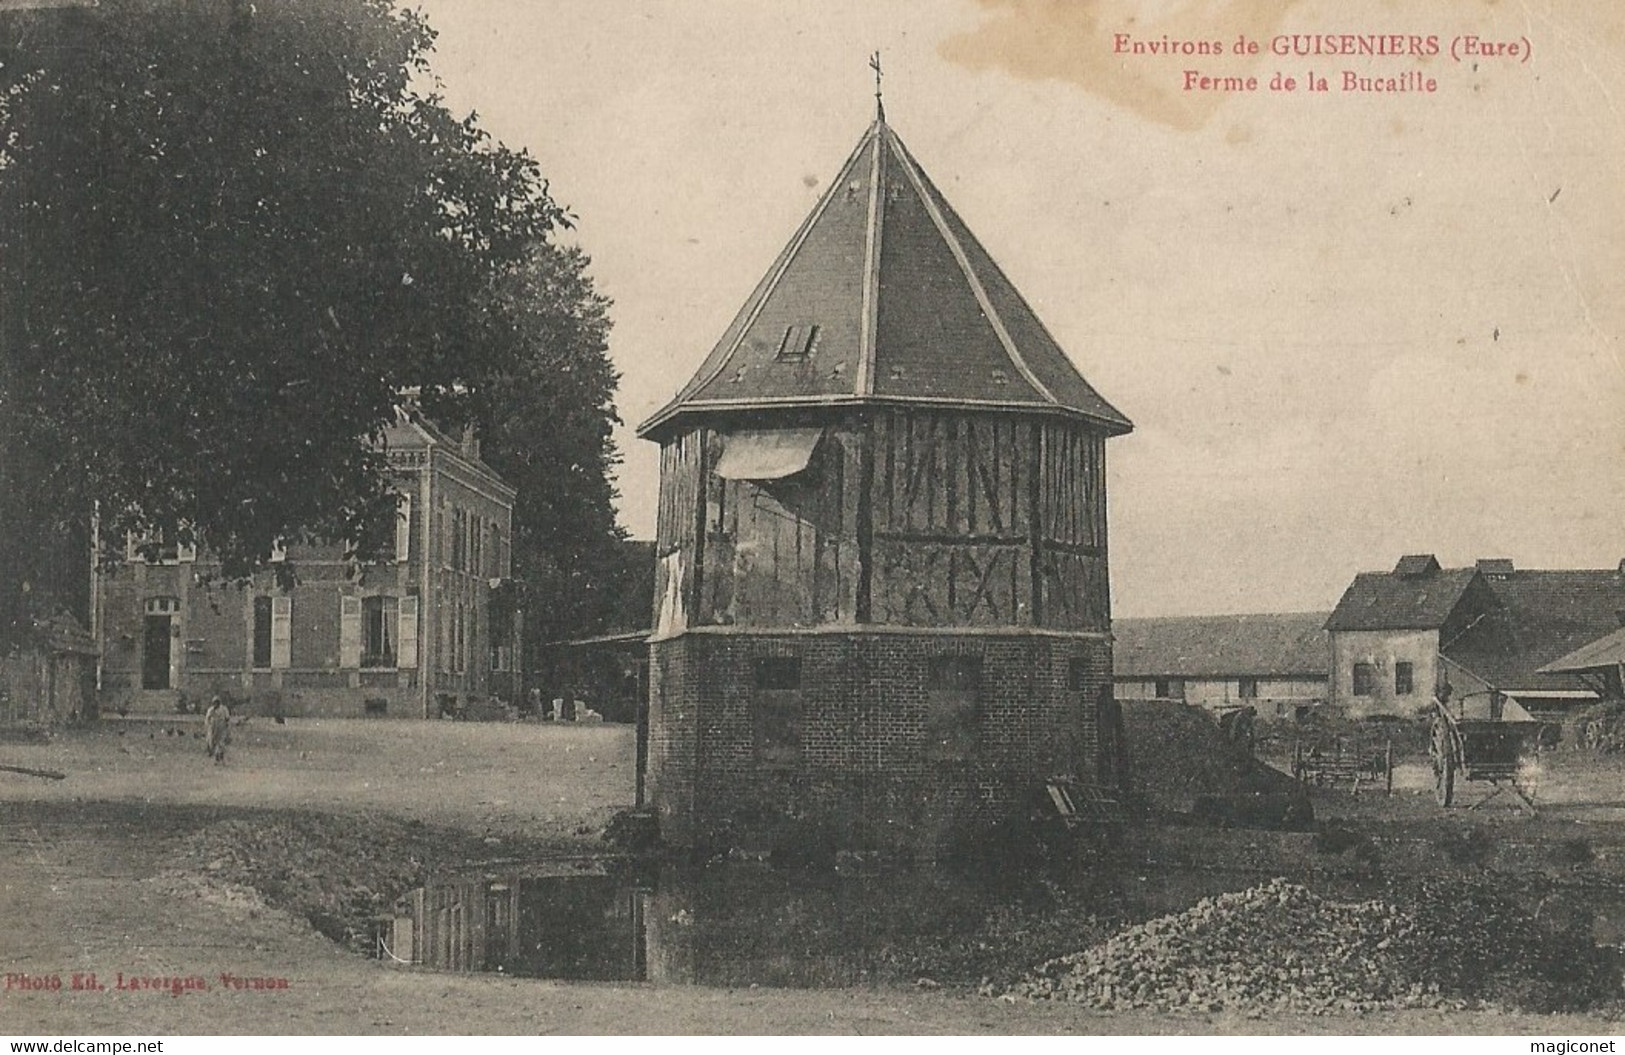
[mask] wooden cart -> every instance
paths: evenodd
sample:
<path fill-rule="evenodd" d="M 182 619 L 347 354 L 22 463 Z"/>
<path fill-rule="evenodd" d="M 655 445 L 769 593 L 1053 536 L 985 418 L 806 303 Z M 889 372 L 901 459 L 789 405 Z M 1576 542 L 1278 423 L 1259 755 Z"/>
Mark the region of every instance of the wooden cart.
<path fill-rule="evenodd" d="M 1429 749 L 1434 774 L 1436 801 L 1445 808 L 1453 804 L 1457 780 L 1491 783 L 1496 790 L 1469 808 L 1477 808 L 1503 792 L 1511 792 L 1532 814 L 1535 810 L 1531 789 L 1521 783 L 1524 754 L 1539 734 L 1540 722 L 1529 718 L 1507 716 L 1503 699 L 1499 694 L 1481 693 L 1465 696 L 1454 702 L 1435 699 Z M 1469 700 L 1484 696 L 1484 716 L 1469 717 Z"/>
<path fill-rule="evenodd" d="M 1292 776 L 1302 784 L 1323 787 L 1349 785 L 1357 795 L 1364 786 L 1380 786 L 1387 795 L 1392 793 L 1394 752 L 1391 740 L 1375 741 L 1362 737 L 1337 736 L 1323 742 L 1299 740 L 1294 742 L 1292 761 Z"/>

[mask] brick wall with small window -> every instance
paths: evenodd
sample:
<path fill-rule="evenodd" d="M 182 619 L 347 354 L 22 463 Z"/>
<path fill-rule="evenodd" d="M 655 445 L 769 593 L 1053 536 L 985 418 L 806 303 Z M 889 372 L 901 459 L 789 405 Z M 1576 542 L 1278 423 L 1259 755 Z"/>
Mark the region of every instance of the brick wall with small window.
<path fill-rule="evenodd" d="M 755 752 L 758 760 L 769 765 L 790 765 L 800 761 L 801 691 L 801 671 L 799 657 L 788 655 L 758 656 L 753 662 L 753 678 L 754 696 L 752 704 Z"/>
<path fill-rule="evenodd" d="M 972 757 L 978 744 L 981 720 L 982 662 L 979 656 L 949 654 L 931 657 L 927 663 L 925 687 L 925 757 L 934 761 L 961 761 Z"/>
<path fill-rule="evenodd" d="M 678 845 L 698 845 L 713 839 L 743 844 L 822 824 L 849 845 L 925 849 L 966 831 L 1007 819 L 1047 777 L 1069 775 L 1092 781 L 1100 773 L 1097 710 L 1110 682 L 1110 650 L 1105 639 L 1052 636 L 841 632 L 825 634 L 690 633 L 651 645 L 649 797 L 660 813 L 662 837 Z"/>

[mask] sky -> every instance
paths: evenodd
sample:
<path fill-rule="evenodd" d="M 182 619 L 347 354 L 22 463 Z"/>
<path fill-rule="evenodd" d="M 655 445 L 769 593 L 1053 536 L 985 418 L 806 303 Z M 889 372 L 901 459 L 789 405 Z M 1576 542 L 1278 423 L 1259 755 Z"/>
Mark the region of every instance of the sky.
<path fill-rule="evenodd" d="M 632 432 L 690 377 L 873 119 L 872 50 L 882 52 L 887 119 L 1094 386 L 1137 425 L 1107 446 L 1113 614 L 1131 616 L 1329 609 L 1356 572 L 1389 568 L 1403 552 L 1435 552 L 1447 566 L 1506 556 L 1522 567 L 1614 567 L 1625 554 L 1625 9 L 1557 0 L 933 0 L 929 2 L 725 0 L 423 0 L 418 5 L 440 34 L 432 64 L 449 105 L 538 160 L 613 306 L 612 356 L 620 372 L 620 519 L 635 537 L 652 537 L 658 482 L 654 447 Z M 1439 54 L 1277 56 L 1269 43 L 1280 35 L 1328 50 L 1341 34 L 1437 37 Z M 1433 79 L 1435 92 L 1342 92 L 1344 70 L 1366 77 Z M 1218 42 L 1224 53 L 1170 56 L 1117 50 L 1134 42 Z M 1256 91 L 1184 91 L 1185 74 L 1258 79 Z M 1518 45 L 1515 54 L 1466 55 L 1465 36 Z M 1309 70 L 1328 78 L 1329 92 L 1304 91 Z M 1276 72 L 1299 82 L 1294 92 L 1268 90 Z M 1233 53 L 1238 36 L 1260 43 L 1258 55 Z"/>

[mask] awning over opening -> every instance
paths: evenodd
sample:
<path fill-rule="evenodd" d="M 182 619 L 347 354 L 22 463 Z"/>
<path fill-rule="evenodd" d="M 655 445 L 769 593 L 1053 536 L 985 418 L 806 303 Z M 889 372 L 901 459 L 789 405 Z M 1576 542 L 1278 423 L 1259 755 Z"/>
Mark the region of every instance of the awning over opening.
<path fill-rule="evenodd" d="M 1625 664 L 1625 628 L 1621 628 L 1566 655 L 1540 668 L 1536 673 L 1555 674 L 1591 671 Z"/>
<path fill-rule="evenodd" d="M 723 438 L 723 452 L 715 468 L 716 475 L 725 479 L 754 481 L 783 479 L 805 470 L 824 431 L 821 427 L 796 429 L 744 430 L 727 434 Z"/>

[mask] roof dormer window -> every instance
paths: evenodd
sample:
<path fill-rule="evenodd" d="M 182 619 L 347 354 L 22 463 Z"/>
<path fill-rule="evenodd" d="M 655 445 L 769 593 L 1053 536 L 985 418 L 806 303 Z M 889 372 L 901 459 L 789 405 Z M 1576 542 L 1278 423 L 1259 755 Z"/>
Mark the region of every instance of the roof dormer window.
<path fill-rule="evenodd" d="M 787 327 L 776 354 L 776 360 L 783 362 L 805 362 L 811 355 L 818 335 L 819 327 L 811 324 L 799 324 Z"/>

